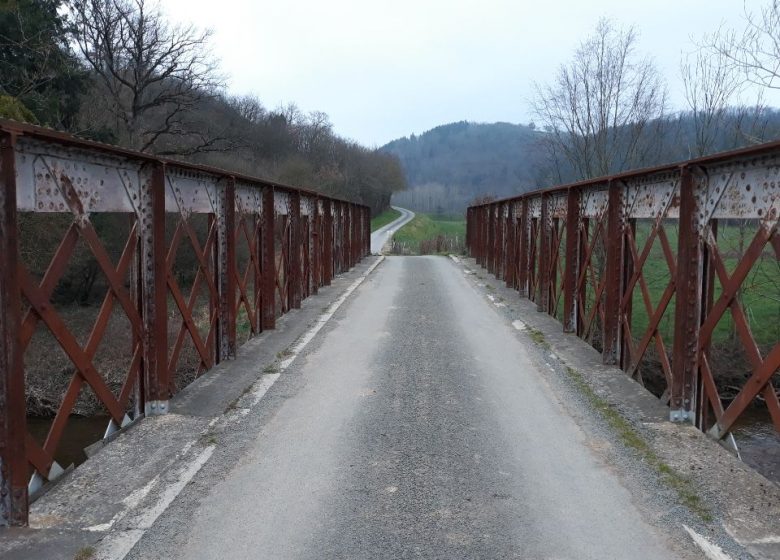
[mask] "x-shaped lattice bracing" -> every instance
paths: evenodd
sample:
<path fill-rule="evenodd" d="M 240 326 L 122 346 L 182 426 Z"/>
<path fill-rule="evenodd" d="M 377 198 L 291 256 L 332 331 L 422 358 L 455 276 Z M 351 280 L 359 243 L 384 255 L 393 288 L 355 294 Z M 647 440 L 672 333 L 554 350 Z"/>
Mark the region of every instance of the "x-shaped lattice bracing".
<path fill-rule="evenodd" d="M 28 460 L 36 471 L 30 486 L 32 490 L 43 482 L 38 477 L 50 479 L 61 471 L 54 458 L 71 412 L 85 381 L 105 407 L 115 425 L 124 425 L 131 420 L 125 412 L 140 368 L 142 329 L 140 316 L 123 282 L 134 259 L 137 242 L 135 223 L 131 230 L 116 268 L 112 263 L 84 209 L 77 191 L 67 175 L 52 174 L 61 193 L 75 220 L 67 230 L 51 261 L 39 285 L 20 261 L 19 272 L 22 293 L 31 306 L 22 322 L 20 337 L 22 352 L 28 347 L 39 321 L 43 321 L 73 364 L 76 370 L 70 381 L 43 445 L 39 445 L 28 433 L 26 440 Z M 61 279 L 80 239 L 84 240 L 105 277 L 109 286 L 85 346 L 81 346 L 60 315 L 49 302 L 57 283 Z M 115 300 L 119 302 L 130 323 L 136 341 L 129 370 L 118 397 L 114 395 L 94 365 L 94 359 L 104 337 L 113 309 Z"/>
<path fill-rule="evenodd" d="M 639 284 L 643 302 L 649 320 L 649 324 L 638 344 L 634 344 L 628 313 L 621 313 L 624 339 L 629 350 L 630 362 L 628 373 L 634 377 L 638 377 L 638 369 L 651 341 L 655 341 L 656 348 L 668 388 L 671 387 L 672 372 L 663 340 L 658 330 L 662 319 L 676 290 L 676 259 L 663 226 L 664 213 L 655 218 L 641 254 L 639 254 L 632 228 L 626 227 L 625 235 L 633 266 L 633 272 L 626 285 L 620 307 L 623 311 L 630 305 L 635 287 Z M 659 241 L 670 273 L 670 278 L 659 300 L 657 306 L 653 306 L 644 272 L 644 268 L 657 237 Z"/>
<path fill-rule="evenodd" d="M 238 312 L 243 305 L 249 319 L 251 334 L 257 334 L 257 325 L 256 316 L 258 307 L 252 305 L 248 293 L 248 286 L 251 274 L 254 273 L 256 280 L 253 290 L 254 301 L 257 305 L 262 284 L 261 277 L 261 268 L 259 250 L 259 240 L 261 232 L 261 225 L 259 217 L 240 212 L 235 237 L 235 243 L 237 247 L 242 236 L 246 240 L 249 258 L 242 273 L 240 269 L 240 264 L 236 258 L 233 272 L 239 296 L 235 302 L 235 311 Z M 247 217 L 251 218 L 251 227 L 247 223 Z"/>
<path fill-rule="evenodd" d="M 198 376 L 202 371 L 212 368 L 213 360 L 210 350 L 215 333 L 216 313 L 211 314 L 206 340 L 204 341 L 193 317 L 202 283 L 206 283 L 208 295 L 212 303 L 220 300 L 209 262 L 216 243 L 217 229 L 215 220 L 210 220 L 206 241 L 202 248 L 195 232 L 189 223 L 187 214 L 180 211 L 180 217 L 173 235 L 166 260 L 168 288 L 182 319 L 169 359 L 168 368 L 170 391 L 175 392 L 175 374 L 186 335 L 189 335 L 198 354 L 200 361 Z M 190 290 L 188 302 L 186 301 L 175 277 L 173 269 L 178 251 L 185 235 L 196 257 L 198 265 L 194 280 Z"/>
<path fill-rule="evenodd" d="M 776 429 L 780 432 L 780 402 L 771 380 L 780 368 L 780 343 L 776 343 L 766 357 L 762 357 L 751 330 L 743 308 L 736 296 L 746 277 L 761 256 L 768 243 L 773 248 L 776 258 L 780 261 L 780 245 L 777 222 L 770 226 L 763 222 L 730 276 L 720 253 L 714 233 L 708 227 L 706 240 L 715 272 L 722 288 L 722 294 L 713 304 L 701 326 L 699 342 L 700 365 L 701 375 L 707 397 L 715 413 L 717 421 L 711 432 L 718 437 L 724 437 L 730 430 L 737 419 L 760 393 L 764 398 Z M 712 371 L 705 351 L 711 340 L 715 328 L 727 310 L 731 313 L 739 337 L 747 356 L 752 372 L 751 376 L 728 407 L 723 410 Z"/>
<path fill-rule="evenodd" d="M 289 262 L 288 258 L 290 239 L 290 229 L 291 221 L 288 215 L 283 215 L 280 221 L 277 215 L 277 223 L 282 223 L 281 232 L 280 253 L 276 268 L 276 287 L 278 296 L 280 300 L 282 313 L 289 311 L 289 268 L 288 266 Z"/>
<path fill-rule="evenodd" d="M 606 278 L 603 273 L 600 280 L 593 263 L 593 254 L 599 242 L 603 244 L 605 213 L 597 221 L 592 237 L 589 233 L 589 219 L 582 220 L 579 229 L 581 244 L 585 249 L 576 283 L 576 290 L 581 323 L 578 329 L 582 338 L 588 340 L 595 322 L 595 318 L 597 314 L 603 319 L 604 310 L 602 304 L 602 298 L 606 285 Z M 594 293 L 594 300 L 593 305 L 588 311 L 587 301 L 587 291 L 588 277 Z M 581 315 L 587 310 L 587 315 Z"/>

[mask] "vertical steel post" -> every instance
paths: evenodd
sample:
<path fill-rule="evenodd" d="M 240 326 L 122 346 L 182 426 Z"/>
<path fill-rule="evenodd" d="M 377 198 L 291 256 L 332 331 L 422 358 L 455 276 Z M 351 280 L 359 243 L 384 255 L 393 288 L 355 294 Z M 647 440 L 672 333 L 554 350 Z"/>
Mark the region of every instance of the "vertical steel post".
<path fill-rule="evenodd" d="M 627 288 L 630 280 L 634 273 L 634 262 L 628 244 L 628 238 L 624 235 L 624 257 L 621 284 L 621 301 L 620 318 L 621 322 L 620 353 L 620 360 L 619 364 L 622 369 L 626 371 L 631 367 L 632 356 L 631 355 L 631 346 L 626 339 L 627 333 L 622 326 L 627 323 L 630 329 L 632 319 L 633 307 L 633 297 L 627 297 Z M 636 220 L 626 215 L 624 218 L 624 228 L 626 232 L 630 232 L 636 240 Z"/>
<path fill-rule="evenodd" d="M 621 311 L 620 306 L 623 293 L 625 258 L 625 249 L 623 198 L 624 185 L 617 181 L 609 181 L 608 194 L 606 254 L 605 287 L 603 338 L 603 360 L 605 364 L 616 365 L 621 364 Z"/>
<path fill-rule="evenodd" d="M 702 274 L 703 282 L 703 287 L 701 317 L 701 325 L 711 311 L 714 303 L 715 289 L 715 272 L 713 255 L 707 243 L 703 243 L 703 270 Z M 695 423 L 699 429 L 706 432 L 713 426 L 709 413 L 711 407 L 703 383 L 699 383 L 697 378 L 694 407 Z M 718 220 L 713 219 L 708 226 L 716 242 L 718 237 Z M 711 342 L 711 337 L 705 347 L 700 350 L 700 361 L 704 356 L 709 357 Z"/>
<path fill-rule="evenodd" d="M 539 223 L 540 230 L 539 234 L 538 265 L 537 271 L 538 283 L 538 288 L 537 311 L 547 312 L 550 307 L 551 275 L 552 227 L 552 220 L 550 215 L 549 208 L 551 197 L 547 194 L 541 193 L 541 209 Z"/>
<path fill-rule="evenodd" d="M 233 177 L 228 177 L 218 185 L 220 205 L 217 220 L 216 282 L 219 298 L 217 309 L 217 345 L 216 352 L 217 362 L 225 360 L 236 356 L 236 315 L 235 310 L 236 292 L 235 271 L 236 267 L 235 240 L 235 181 Z"/>
<path fill-rule="evenodd" d="M 262 249 L 263 245 L 262 232 L 262 213 L 261 206 L 255 209 L 252 218 L 252 237 L 254 241 L 254 245 L 253 264 L 252 268 L 254 299 L 254 319 L 255 323 L 253 326 L 254 332 L 259 333 L 263 331 L 262 310 L 262 292 L 263 288 L 262 257 Z M 255 199 L 256 204 L 258 199 Z"/>
<path fill-rule="evenodd" d="M 341 213 L 342 217 L 342 268 L 340 272 L 348 271 L 351 266 L 350 261 L 351 245 L 351 241 L 349 233 L 351 227 L 349 207 L 347 203 L 342 203 Z"/>
<path fill-rule="evenodd" d="M 464 243 L 466 250 L 466 255 L 470 255 L 470 227 L 471 215 L 471 207 L 467 207 L 466 212 L 466 235 Z"/>
<path fill-rule="evenodd" d="M 522 201 L 521 212 L 519 219 L 519 245 L 518 268 L 518 290 L 521 296 L 530 297 L 528 286 L 529 260 L 529 242 L 530 220 L 530 206 L 528 197 L 523 197 Z"/>
<path fill-rule="evenodd" d="M 579 272 L 579 239 L 580 189 L 572 186 L 567 193 L 567 210 L 565 230 L 566 234 L 565 261 L 565 268 L 563 282 L 563 330 L 568 333 L 576 332 L 577 312 L 576 283 Z"/>
<path fill-rule="evenodd" d="M 157 163 L 152 166 L 149 180 L 144 183 L 142 188 L 141 227 L 139 234 L 141 283 L 141 298 L 144 342 L 143 347 L 142 366 L 144 393 L 144 411 L 147 416 L 163 414 L 168 412 L 169 386 L 167 363 L 167 265 L 166 261 L 165 208 L 166 171 L 165 164 Z"/>
<path fill-rule="evenodd" d="M 334 243 L 334 226 L 331 200 L 327 199 L 323 201 L 324 223 L 323 239 L 324 251 L 323 281 L 324 285 L 330 285 L 333 276 L 334 258 L 334 253 L 333 249 Z"/>
<path fill-rule="evenodd" d="M 504 230 L 504 207 L 505 207 L 504 203 L 498 203 L 496 209 L 496 255 L 495 276 L 499 281 L 505 273 L 504 269 L 505 261 Z"/>
<path fill-rule="evenodd" d="M 301 268 L 302 264 L 301 260 L 302 238 L 301 231 L 300 192 L 296 190 L 289 194 L 290 202 L 289 215 L 291 235 L 289 253 L 289 271 L 290 276 L 289 289 L 289 308 L 300 308 L 302 296 L 302 285 L 303 277 Z"/>
<path fill-rule="evenodd" d="M 474 250 L 473 248 L 474 258 L 479 266 L 485 266 L 485 262 L 483 250 L 484 236 L 484 230 L 485 206 L 479 206 L 474 209 L 474 218 L 475 222 L 474 227 Z"/>
<path fill-rule="evenodd" d="M 681 169 L 680 190 L 680 207 L 675 312 L 670 410 L 670 419 L 674 422 L 692 422 L 695 415 L 693 397 L 696 393 L 699 362 L 699 337 L 702 313 L 702 295 L 704 280 L 703 244 L 699 213 L 702 209 L 700 198 L 700 187 L 691 170 L 687 166 Z"/>
<path fill-rule="evenodd" d="M 19 337 L 21 326 L 21 295 L 18 272 L 19 249 L 18 244 L 15 153 L 15 136 L 6 132 L 0 139 L 0 260 L 0 357 L 0 526 L 25 526 L 28 522 L 28 468 L 25 445 L 25 437 L 27 433 L 24 370 Z"/>
<path fill-rule="evenodd" d="M 322 242 L 321 231 L 321 217 L 319 209 L 319 198 L 315 197 L 313 200 L 313 213 L 311 220 L 313 253 L 312 272 L 312 293 L 317 294 L 322 281 L 322 263 L 321 246 Z"/>
<path fill-rule="evenodd" d="M 367 256 L 371 254 L 371 245 L 370 241 L 371 233 L 371 221 L 370 208 L 365 206 L 364 211 L 364 245 L 363 256 Z"/>
<path fill-rule="evenodd" d="M 261 296 L 262 316 L 262 323 L 263 329 L 275 329 L 275 285 L 276 281 L 275 236 L 275 223 L 274 191 L 273 187 L 268 186 L 263 188 L 262 195 L 262 214 L 261 233 L 262 241 L 261 246 L 262 284 Z"/>
<path fill-rule="evenodd" d="M 508 203 L 508 215 L 505 219 L 506 243 L 506 261 L 504 277 L 505 277 L 505 284 L 507 288 L 514 288 L 516 272 L 516 234 L 514 222 L 514 202 Z"/>
<path fill-rule="evenodd" d="M 350 269 L 356 264 L 357 258 L 357 215 L 355 206 L 353 204 L 349 204 L 350 220 L 351 227 L 350 232 Z"/>
<path fill-rule="evenodd" d="M 488 272 L 493 273 L 495 269 L 495 213 L 494 204 L 487 205 L 487 232 L 486 245 L 487 267 Z"/>

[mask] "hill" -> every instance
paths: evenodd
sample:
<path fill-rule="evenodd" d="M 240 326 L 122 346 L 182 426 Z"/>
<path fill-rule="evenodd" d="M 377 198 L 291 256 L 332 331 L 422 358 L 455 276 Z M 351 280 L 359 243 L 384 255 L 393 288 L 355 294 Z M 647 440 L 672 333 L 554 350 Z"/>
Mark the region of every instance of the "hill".
<path fill-rule="evenodd" d="M 530 126 L 502 122 L 489 124 L 462 121 L 436 127 L 418 136 L 413 135 L 390 142 L 380 149 L 398 157 L 406 173 L 409 189 L 394 196 L 394 203 L 424 212 L 449 214 L 462 212 L 474 198 L 486 195 L 501 197 L 527 190 L 536 182 L 543 154 L 538 147 L 539 132 Z"/>

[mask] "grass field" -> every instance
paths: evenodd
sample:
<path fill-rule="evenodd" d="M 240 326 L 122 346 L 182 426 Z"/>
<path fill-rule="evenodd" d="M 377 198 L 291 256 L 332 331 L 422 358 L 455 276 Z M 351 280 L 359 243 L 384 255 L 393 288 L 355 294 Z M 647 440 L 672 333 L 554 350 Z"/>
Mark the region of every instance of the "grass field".
<path fill-rule="evenodd" d="M 780 265 L 771 247 L 767 245 L 761 257 L 753 266 L 742 284 L 738 298 L 743 308 L 752 333 L 761 349 L 766 351 L 780 339 Z M 750 224 L 741 226 L 721 224 L 717 235 L 719 252 L 728 274 L 732 274 L 745 250 L 755 234 L 755 226 Z M 642 271 L 652 309 L 656 309 L 671 278 L 671 274 L 659 239 L 656 237 Z M 640 285 L 638 281 L 633 290 L 631 329 L 634 340 L 640 340 L 649 326 L 650 318 Z M 734 323 L 734 318 L 730 311 L 726 311 L 715 328 L 712 339 L 714 345 L 740 345 Z M 675 298 L 673 295 L 659 325 L 660 334 L 668 345 L 672 342 L 673 331 Z M 650 232 L 650 224 L 641 220 L 636 227 L 637 254 L 641 254 Z M 678 232 L 677 223 L 665 224 L 665 231 L 672 253 L 677 252 Z M 715 302 L 724 291 L 716 274 L 713 285 Z M 562 319 L 562 306 L 558 306 L 558 316 Z M 588 299 L 592 301 L 593 292 L 589 289 Z M 561 265 L 565 259 L 560 255 Z"/>
<path fill-rule="evenodd" d="M 394 236 L 394 241 L 408 248 L 411 253 L 420 253 L 420 242 L 435 240 L 439 235 L 462 245 L 465 238 L 466 222 L 464 216 L 439 216 L 417 213 L 415 218 L 399 230 Z"/>
<path fill-rule="evenodd" d="M 373 232 L 396 219 L 401 216 L 400 212 L 392 208 L 390 208 L 371 219 L 371 231 Z"/>

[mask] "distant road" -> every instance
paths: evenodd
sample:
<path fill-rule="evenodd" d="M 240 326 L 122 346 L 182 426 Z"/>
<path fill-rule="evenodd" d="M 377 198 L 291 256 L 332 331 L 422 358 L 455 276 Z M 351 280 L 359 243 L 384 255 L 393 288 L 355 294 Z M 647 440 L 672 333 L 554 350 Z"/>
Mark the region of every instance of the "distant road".
<path fill-rule="evenodd" d="M 401 216 L 392 222 L 380 228 L 371 234 L 371 251 L 374 255 L 380 253 L 385 245 L 389 242 L 395 232 L 414 218 L 415 213 L 409 210 L 399 207 L 393 206 L 394 209 L 401 212 Z"/>

